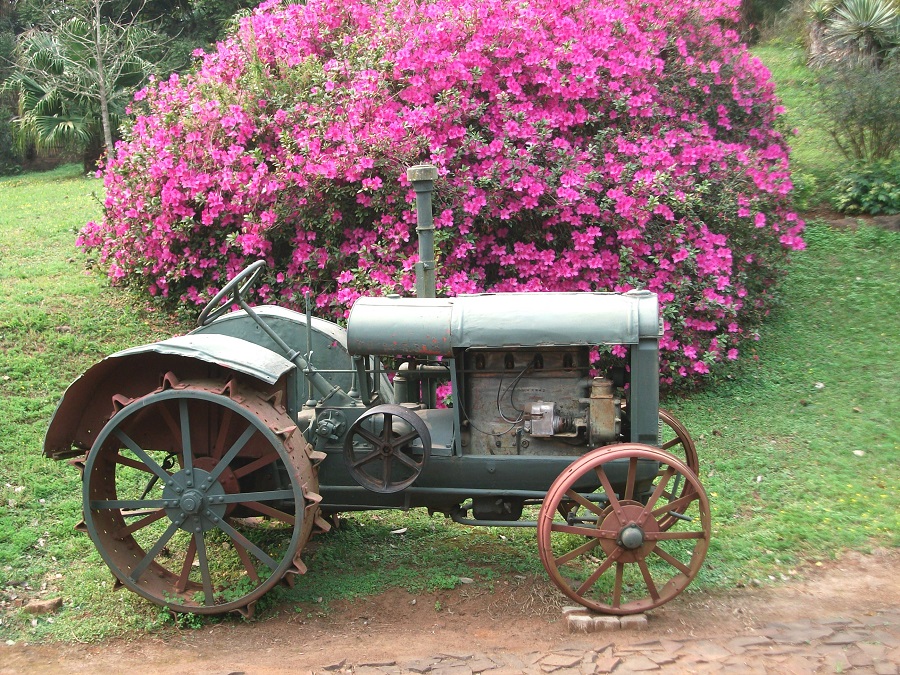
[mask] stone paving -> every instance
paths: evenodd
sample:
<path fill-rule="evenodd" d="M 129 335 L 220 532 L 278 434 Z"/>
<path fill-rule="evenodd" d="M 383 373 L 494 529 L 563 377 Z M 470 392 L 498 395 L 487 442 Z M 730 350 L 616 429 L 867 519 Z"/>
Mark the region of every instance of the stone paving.
<path fill-rule="evenodd" d="M 736 638 L 674 639 L 654 638 L 646 621 L 631 619 L 625 622 L 596 621 L 589 630 L 581 620 L 571 620 L 586 613 L 569 610 L 567 618 L 572 636 L 571 645 L 550 652 L 510 653 L 439 654 L 415 661 L 387 661 L 367 663 L 337 662 L 311 672 L 315 675 L 395 675 L 412 673 L 434 675 L 586 675 L 612 673 L 711 673 L 775 675 L 815 673 L 841 673 L 885 675 L 900 675 L 900 607 L 854 618 L 822 617 L 789 623 L 770 623 Z M 647 640 L 640 640 L 642 630 L 647 633 Z"/>

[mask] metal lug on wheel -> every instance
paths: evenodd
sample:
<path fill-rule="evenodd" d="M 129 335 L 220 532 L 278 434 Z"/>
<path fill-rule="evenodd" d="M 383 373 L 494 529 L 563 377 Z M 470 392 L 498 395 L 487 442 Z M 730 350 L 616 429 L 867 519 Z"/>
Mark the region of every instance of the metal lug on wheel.
<path fill-rule="evenodd" d="M 317 495 L 318 482 L 299 433 L 282 437 L 276 432 L 295 425 L 286 412 L 277 411 L 259 395 L 247 396 L 242 403 L 222 394 L 222 382 L 184 380 L 175 387 L 162 388 L 139 398 L 112 417 L 98 434 L 86 461 L 83 491 L 85 526 L 101 555 L 121 585 L 172 611 L 215 615 L 235 610 L 250 618 L 257 600 L 285 576 L 298 570 L 294 562 L 310 536 L 318 516 L 317 503 L 306 500 L 304 492 Z M 257 518 L 228 520 L 226 514 L 239 509 L 241 514 L 258 514 L 289 527 L 275 528 L 261 540 L 252 534 Z M 179 448 L 174 466 L 169 448 Z M 272 475 L 280 478 L 273 486 Z"/>

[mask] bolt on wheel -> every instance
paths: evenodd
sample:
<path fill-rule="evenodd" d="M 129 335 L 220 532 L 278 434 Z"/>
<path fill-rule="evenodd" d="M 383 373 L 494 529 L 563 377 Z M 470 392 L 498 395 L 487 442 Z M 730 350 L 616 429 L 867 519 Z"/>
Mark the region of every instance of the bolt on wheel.
<path fill-rule="evenodd" d="M 597 449 L 576 460 L 554 481 L 541 507 L 538 522 L 538 542 L 541 559 L 551 579 L 566 596 L 595 611 L 621 615 L 642 612 L 664 604 L 682 592 L 698 573 L 707 552 L 711 530 L 708 500 L 696 474 L 677 458 L 655 447 L 638 444 L 620 444 Z M 566 503 L 575 503 L 581 507 L 573 517 Z M 680 480 L 687 490 L 672 491 L 672 485 Z"/>
<path fill-rule="evenodd" d="M 83 486 L 85 526 L 104 560 L 122 584 L 151 601 L 177 611 L 212 614 L 235 610 L 249 615 L 257 599 L 281 580 L 306 570 L 298 556 L 310 535 L 318 502 L 317 483 L 303 440 L 287 414 L 252 390 L 233 397 L 224 392 L 235 385 L 196 381 L 157 391 L 124 405 L 101 430 L 86 460 Z"/>

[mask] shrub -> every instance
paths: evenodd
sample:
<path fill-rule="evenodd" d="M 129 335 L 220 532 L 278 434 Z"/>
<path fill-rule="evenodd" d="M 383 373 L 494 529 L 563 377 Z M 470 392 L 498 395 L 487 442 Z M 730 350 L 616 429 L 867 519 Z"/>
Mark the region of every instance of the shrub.
<path fill-rule="evenodd" d="M 900 213 L 900 161 L 888 162 L 884 161 L 869 164 L 857 165 L 850 168 L 837 183 L 834 190 L 835 194 L 833 201 L 835 208 L 842 212 L 850 214 L 868 214 L 872 215 Z"/>
<path fill-rule="evenodd" d="M 297 305 L 306 289 L 312 292 L 319 312 L 340 320 L 359 295 L 409 291 L 414 287 L 415 217 L 405 168 L 428 160 L 441 174 L 435 201 L 440 294 L 484 291 L 617 290 L 643 287 L 658 292 L 664 307 L 663 380 L 699 379 L 714 363 L 731 361 L 769 307 L 789 250 L 802 248 L 802 223 L 789 209 L 790 181 L 785 140 L 774 128 L 778 107 L 767 72 L 741 45 L 733 29 L 737 2 L 630 0 L 615 5 L 599 0 L 487 0 L 473 4 L 460 0 L 309 0 L 305 5 L 266 3 L 188 77 L 173 76 L 138 93 L 137 120 L 105 172 L 107 192 L 103 222 L 87 224 L 80 238 L 118 282 L 136 285 L 169 302 L 202 303 L 233 273 L 252 259 L 265 257 L 273 268 L 258 297 Z"/>
<path fill-rule="evenodd" d="M 880 70 L 864 67 L 825 71 L 819 78 L 820 88 L 820 107 L 827 121 L 827 129 L 846 159 L 868 162 L 890 159 L 900 146 L 900 62 L 895 62 Z"/>

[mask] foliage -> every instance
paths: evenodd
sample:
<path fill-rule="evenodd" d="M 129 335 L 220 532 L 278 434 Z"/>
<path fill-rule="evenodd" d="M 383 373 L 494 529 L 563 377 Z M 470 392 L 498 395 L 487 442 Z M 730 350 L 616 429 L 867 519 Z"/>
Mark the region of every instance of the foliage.
<path fill-rule="evenodd" d="M 436 209 L 440 292 L 652 289 L 665 304 L 664 375 L 667 382 L 701 377 L 717 362 L 731 361 L 769 306 L 789 249 L 802 248 L 802 224 L 789 209 L 790 182 L 785 141 L 773 127 L 778 110 L 767 71 L 746 52 L 727 25 L 734 17 L 732 5 L 702 0 L 676 4 L 660 1 L 614 6 L 595 0 L 544 0 L 526 5 L 506 0 L 473 6 L 457 0 L 432 0 L 428 3 L 315 0 L 304 5 L 266 4 L 188 78 L 175 76 L 139 92 L 139 117 L 106 173 L 105 218 L 84 228 L 80 242 L 106 265 L 113 280 L 143 288 L 169 302 L 203 303 L 226 278 L 253 258 L 264 257 L 275 267 L 259 296 L 295 304 L 309 288 L 320 311 L 340 319 L 359 295 L 403 292 L 413 288 L 414 214 L 404 168 L 427 160 L 440 172 Z"/>
<path fill-rule="evenodd" d="M 777 91 L 785 111 L 779 120 L 783 128 L 790 130 L 790 154 L 795 206 L 801 210 L 827 205 L 827 190 L 835 181 L 833 174 L 839 170 L 844 161 L 832 138 L 826 130 L 828 122 L 819 105 L 820 97 L 817 72 L 807 66 L 805 52 L 801 47 L 771 43 L 753 48 L 753 52 L 768 68 L 777 84 Z"/>
<path fill-rule="evenodd" d="M 847 170 L 837 184 L 835 190 L 834 207 L 842 212 L 852 214 L 900 214 L 900 159 L 890 162 L 886 161 L 854 166 Z"/>
<path fill-rule="evenodd" d="M 710 556 L 688 593 L 710 587 L 723 590 L 802 575 L 812 561 L 835 559 L 845 551 L 900 545 L 895 487 L 900 481 L 900 400 L 888 383 L 900 380 L 900 303 L 900 233 L 866 226 L 840 231 L 814 223 L 806 235 L 810 248 L 797 254 L 785 282 L 791 302 L 777 309 L 763 329 L 764 336 L 733 377 L 704 392 L 665 402 L 689 428 L 699 448 L 703 483 L 711 499 L 714 529 Z M 165 316 L 85 271 L 85 258 L 74 247 L 72 231 L 100 210 L 90 193 L 102 190 L 99 180 L 83 178 L 77 165 L 55 171 L 0 180 L 0 280 L 6 296 L 0 307 L 0 416 L 5 424 L 0 444 L 0 641 L 97 641 L 119 635 L 134 637 L 175 632 L 171 616 L 129 591 L 114 592 L 111 575 L 87 536 L 72 529 L 81 518 L 81 482 L 76 468 L 41 457 L 41 442 L 59 397 L 73 378 L 114 350 L 167 337 L 189 327 L 168 325 Z M 477 592 L 492 592 L 499 603 L 516 602 L 522 575 L 556 598 L 538 560 L 533 529 L 466 528 L 417 510 L 356 514 L 302 553 L 310 572 L 298 579 L 294 589 L 278 588 L 275 609 L 318 613 L 339 599 L 379 593 L 390 587 L 407 588 L 425 607 L 444 597 L 432 593 L 460 577 L 474 578 Z M 13 598 L 64 597 L 62 610 L 35 618 L 14 607 Z M 215 621 L 203 618 L 177 620 L 183 626 Z M 214 620 L 225 624 L 243 619 L 230 615 Z M 259 621 L 273 616 L 260 607 Z"/>
<path fill-rule="evenodd" d="M 826 122 L 826 128 L 843 155 L 848 159 L 868 162 L 890 159 L 900 146 L 900 61 L 879 69 L 860 67 L 825 71 L 819 76 L 820 96 L 819 105 Z"/>
<path fill-rule="evenodd" d="M 17 45 L 17 67 L 3 88 L 18 92 L 20 115 L 17 121 L 25 139 L 50 148 L 74 148 L 85 152 L 85 163 L 98 159 L 100 149 L 112 149 L 113 138 L 126 104 L 148 73 L 149 63 L 142 57 L 157 39 L 148 28 L 135 20 L 103 20 L 99 12 L 109 0 L 91 0 L 82 12 L 61 22 L 52 21 L 49 29 L 31 29 L 20 36 Z"/>
<path fill-rule="evenodd" d="M 809 36 L 810 64 L 815 67 L 857 67 L 880 68 L 900 46 L 900 5 L 894 0 L 811 0 L 807 8 L 810 17 Z"/>

